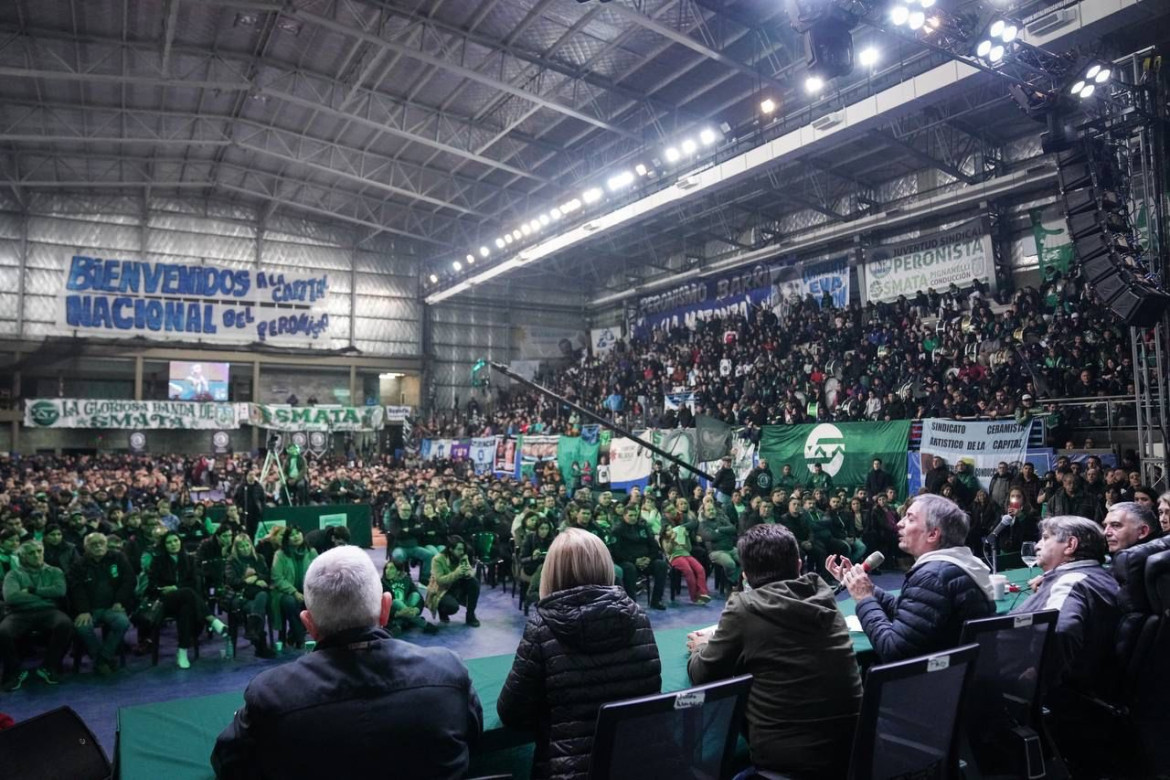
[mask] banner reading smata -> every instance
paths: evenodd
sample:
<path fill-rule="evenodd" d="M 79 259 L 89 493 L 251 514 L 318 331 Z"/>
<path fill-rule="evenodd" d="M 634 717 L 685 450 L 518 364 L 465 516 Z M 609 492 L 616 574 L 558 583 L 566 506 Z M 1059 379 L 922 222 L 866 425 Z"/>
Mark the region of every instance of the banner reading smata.
<path fill-rule="evenodd" d="M 36 428 L 149 429 L 226 429 L 238 427 L 236 404 L 198 403 L 194 402 L 73 399 L 25 399 L 24 425 Z"/>
<path fill-rule="evenodd" d="M 920 454 L 923 475 L 930 469 L 930 460 L 935 456 L 941 457 L 952 470 L 960 460 L 972 467 L 981 487 L 989 490 L 991 478 L 999 462 L 1005 462 L 1010 466 L 1021 464 L 1026 460 L 1031 423 L 1021 426 L 1014 422 L 992 421 L 959 421 L 939 419 L 925 419 L 923 423 Z"/>
<path fill-rule="evenodd" d="M 779 478 L 786 463 L 799 483 L 806 484 L 814 471 L 813 465 L 820 462 L 824 473 L 831 476 L 834 486 L 853 488 L 864 485 L 874 457 L 882 458 L 884 469 L 892 475 L 900 497 L 906 496 L 907 452 L 910 420 L 872 423 L 823 423 L 819 424 L 763 426 L 758 455 L 766 458 L 774 477 Z"/>
<path fill-rule="evenodd" d="M 330 319 L 326 307 L 330 283 L 329 274 L 311 275 L 275 270 L 229 268 L 220 266 L 96 258 L 76 254 L 72 258 L 61 287 L 56 323 L 58 331 L 84 336 L 141 337 L 160 340 L 229 343 L 270 343 L 301 347 L 330 347 Z"/>
<path fill-rule="evenodd" d="M 930 287 L 942 293 L 953 283 L 960 288 L 969 287 L 974 279 L 987 282 L 994 288 L 995 282 L 991 238 L 983 219 L 975 219 L 946 231 L 893 244 L 871 248 L 862 270 L 863 280 L 861 284 L 863 302 L 893 301 L 904 294 L 908 299 Z"/>
<path fill-rule="evenodd" d="M 357 407 L 334 405 L 322 405 L 306 407 L 277 404 L 253 404 L 246 404 L 248 409 L 247 420 L 252 426 L 283 431 L 369 431 L 382 429 L 386 410 L 380 406 L 369 406 Z"/>

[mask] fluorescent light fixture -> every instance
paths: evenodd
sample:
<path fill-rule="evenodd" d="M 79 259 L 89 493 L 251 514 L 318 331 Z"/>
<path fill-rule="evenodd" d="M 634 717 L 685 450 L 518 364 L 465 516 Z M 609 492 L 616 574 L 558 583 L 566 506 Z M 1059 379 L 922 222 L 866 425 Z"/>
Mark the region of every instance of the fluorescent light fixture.
<path fill-rule="evenodd" d="M 681 144 L 681 149 L 684 154 L 691 155 L 695 153 L 698 147 L 696 142 L 692 139 L 688 138 L 683 140 Z"/>
<path fill-rule="evenodd" d="M 665 149 L 664 154 L 667 162 L 673 163 L 679 160 L 681 155 L 677 147 L 672 146 Z"/>
<path fill-rule="evenodd" d="M 774 100 L 770 98 L 764 98 L 760 104 L 760 109 L 763 114 L 768 115 L 773 114 L 776 108 L 776 104 Z"/>
<path fill-rule="evenodd" d="M 859 52 L 858 57 L 859 63 L 864 67 L 873 67 L 878 62 L 878 52 L 876 48 L 872 47 L 867 47 Z"/>
<path fill-rule="evenodd" d="M 644 176 L 648 174 L 648 169 L 646 165 L 642 163 L 640 163 L 635 166 L 635 171 L 638 176 Z"/>
<path fill-rule="evenodd" d="M 454 260 L 452 264 L 453 269 L 457 272 L 462 271 L 462 264 L 458 260 Z"/>
<path fill-rule="evenodd" d="M 608 189 L 613 192 L 623 189 L 631 185 L 635 181 L 635 176 L 633 172 L 627 170 L 613 176 L 608 179 L 607 184 Z"/>
<path fill-rule="evenodd" d="M 429 275 L 429 281 L 433 284 L 434 284 L 438 283 L 439 279 L 437 275 L 433 273 Z"/>
<path fill-rule="evenodd" d="M 898 4 L 893 6 L 890 12 L 890 19 L 893 24 L 897 26 L 901 26 L 907 22 L 910 13 L 908 7 L 902 4 Z"/>
<path fill-rule="evenodd" d="M 705 146 L 709 146 L 713 144 L 717 141 L 717 135 L 713 129 L 709 128 L 704 128 L 700 133 L 700 142 Z"/>
<path fill-rule="evenodd" d="M 819 93 L 823 89 L 824 85 L 823 79 L 817 76 L 809 76 L 805 82 L 805 89 L 808 93 L 813 94 Z"/>
<path fill-rule="evenodd" d="M 502 249 L 506 246 L 506 241 L 502 238 L 498 238 L 494 241 L 497 248 Z"/>
<path fill-rule="evenodd" d="M 538 219 L 542 226 L 547 226 L 550 221 L 548 214 L 541 214 Z"/>
<path fill-rule="evenodd" d="M 487 258 L 490 254 L 490 249 L 486 246 L 480 246 L 479 252 L 482 257 Z"/>
<path fill-rule="evenodd" d="M 598 187 L 595 187 L 588 189 L 583 193 L 582 198 L 585 204 L 591 204 L 600 200 L 603 195 L 603 191 Z"/>

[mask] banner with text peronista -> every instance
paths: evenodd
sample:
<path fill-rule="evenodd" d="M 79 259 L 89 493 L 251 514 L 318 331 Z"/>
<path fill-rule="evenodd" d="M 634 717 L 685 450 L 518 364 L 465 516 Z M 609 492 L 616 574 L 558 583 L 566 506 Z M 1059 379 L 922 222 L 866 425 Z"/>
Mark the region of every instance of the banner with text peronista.
<path fill-rule="evenodd" d="M 237 404 L 166 401 L 100 400 L 96 399 L 25 399 L 24 425 L 33 428 L 151 429 L 208 430 L 233 429 L 238 427 Z"/>
<path fill-rule="evenodd" d="M 902 295 L 910 298 L 930 287 L 942 294 L 952 283 L 961 289 L 969 287 L 974 279 L 986 282 L 994 289 L 995 279 L 992 248 L 989 230 L 982 219 L 975 219 L 945 231 L 867 250 L 867 259 L 862 268 L 861 290 L 864 303 L 895 300 Z"/>
<path fill-rule="evenodd" d="M 72 257 L 64 279 L 57 314 L 56 330 L 80 336 L 133 337 L 172 341 L 200 341 L 218 343 L 265 343 L 301 347 L 330 347 L 330 318 L 325 306 L 331 281 L 327 273 L 312 275 L 278 270 L 100 258 L 77 255 Z"/>
<path fill-rule="evenodd" d="M 919 456 L 921 461 L 923 476 L 930 470 L 933 456 L 941 457 L 952 471 L 959 461 L 967 462 L 983 488 L 987 490 L 998 463 L 1005 462 L 1010 466 L 1022 464 L 1026 459 L 1031 423 L 1020 425 L 1012 421 L 961 421 L 941 419 L 924 419 L 923 423 Z"/>
<path fill-rule="evenodd" d="M 385 408 L 381 406 L 368 406 L 358 407 L 334 405 L 296 406 L 277 404 L 253 404 L 246 404 L 248 409 L 247 422 L 253 426 L 280 431 L 374 431 L 382 428 L 385 416 Z"/>

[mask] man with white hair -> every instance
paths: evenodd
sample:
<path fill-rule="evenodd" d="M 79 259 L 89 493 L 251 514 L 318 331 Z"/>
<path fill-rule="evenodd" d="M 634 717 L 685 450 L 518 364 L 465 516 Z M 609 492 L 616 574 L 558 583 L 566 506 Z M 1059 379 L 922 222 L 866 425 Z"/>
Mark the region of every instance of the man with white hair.
<path fill-rule="evenodd" d="M 828 572 L 844 585 L 856 602 L 856 614 L 880 661 L 886 663 L 944 650 L 957 645 L 965 621 L 995 615 L 995 605 L 988 567 L 973 555 L 965 543 L 970 521 L 966 513 L 950 500 L 939 495 L 927 494 L 916 497 L 897 526 L 900 549 L 916 559 L 897 597 L 876 587 L 861 566 L 853 566 L 847 558 L 830 555 L 825 565 Z"/>
<path fill-rule="evenodd" d="M 1111 506 L 1103 521 L 1105 537 L 1109 553 L 1114 555 L 1123 550 L 1156 538 L 1161 535 L 1161 528 L 1153 512 L 1149 509 L 1135 502 L 1120 502 Z"/>
<path fill-rule="evenodd" d="M 383 593 L 379 576 L 369 556 L 358 547 L 342 546 L 318 555 L 307 571 L 304 584 L 305 609 L 300 620 L 318 644 L 314 652 L 254 677 L 244 694 L 245 703 L 218 739 L 210 761 L 218 778 L 304 778 L 378 776 L 386 774 L 388 756 L 397 777 L 462 778 L 467 771 L 471 748 L 482 732 L 482 708 L 460 657 L 445 648 L 424 648 L 395 640 L 383 628 L 390 614 L 392 595 Z"/>

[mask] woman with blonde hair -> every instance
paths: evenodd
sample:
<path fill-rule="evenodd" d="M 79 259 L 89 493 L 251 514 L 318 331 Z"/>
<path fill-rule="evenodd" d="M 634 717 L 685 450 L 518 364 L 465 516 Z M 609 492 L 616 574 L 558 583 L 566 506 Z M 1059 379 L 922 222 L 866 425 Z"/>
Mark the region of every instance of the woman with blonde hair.
<path fill-rule="evenodd" d="M 660 692 L 662 668 L 648 616 L 614 582 L 614 562 L 600 538 L 578 527 L 561 531 L 550 547 L 541 575 L 540 596 L 516 653 L 515 661 L 497 701 L 497 712 L 504 725 L 536 731 L 532 778 L 587 778 L 598 709 L 608 702 Z"/>

